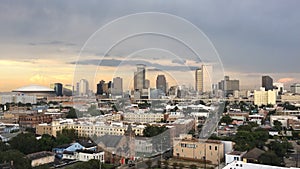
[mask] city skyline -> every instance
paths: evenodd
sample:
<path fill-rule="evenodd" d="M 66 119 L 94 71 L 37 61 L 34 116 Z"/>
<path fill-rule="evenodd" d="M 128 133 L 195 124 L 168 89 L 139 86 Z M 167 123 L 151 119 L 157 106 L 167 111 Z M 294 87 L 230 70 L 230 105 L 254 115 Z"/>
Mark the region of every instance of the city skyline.
<path fill-rule="evenodd" d="M 283 82 L 287 86 L 296 82 L 300 82 L 300 72 L 296 68 L 299 61 L 299 33 L 298 29 L 300 25 L 299 20 L 300 13 L 297 9 L 299 1 L 293 1 L 283 4 L 278 1 L 270 1 L 264 2 L 256 1 L 238 2 L 240 1 L 224 2 L 201 2 L 193 1 L 193 5 L 179 1 L 175 3 L 165 2 L 155 3 L 147 0 L 142 4 L 132 0 L 132 6 L 128 6 L 125 2 L 121 2 L 120 9 L 115 8 L 115 3 L 111 1 L 97 2 L 85 2 L 75 1 L 74 4 L 69 2 L 59 2 L 33 3 L 34 1 L 14 3 L 4 0 L 0 8 L 2 14 L 0 18 L 2 25 L 0 29 L 1 41 L 1 55 L 0 66 L 2 81 L 0 87 L 0 92 L 9 91 L 20 86 L 32 84 L 48 85 L 52 83 L 59 82 L 66 84 L 72 84 L 74 77 L 75 65 L 80 49 L 90 35 L 110 21 L 122 16 L 139 12 L 151 11 L 169 13 L 186 19 L 202 30 L 211 40 L 220 55 L 221 60 L 224 66 L 225 74 L 240 81 L 241 89 L 259 88 L 261 83 L 261 76 L 268 75 L 272 77 L 275 82 Z M 148 62 L 170 70 L 183 65 L 192 60 L 185 60 L 183 55 L 181 61 L 174 59 L 171 64 L 162 60 L 159 64 L 155 59 L 160 57 L 163 53 L 146 53 L 149 58 Z M 115 64 L 121 62 L 122 52 L 113 57 L 107 57 L 102 62 L 102 79 L 107 80 L 114 78 L 107 73 L 114 70 Z M 87 69 L 97 66 L 92 64 L 86 64 Z M 196 62 L 191 63 L 198 68 L 202 65 Z M 90 54 L 93 59 L 102 54 Z M 81 9 L 90 9 L 88 13 Z M 232 11 L 236 11 L 240 15 L 235 15 Z M 128 64 L 119 69 L 125 69 Z M 193 85 L 194 81 L 189 83 Z"/>

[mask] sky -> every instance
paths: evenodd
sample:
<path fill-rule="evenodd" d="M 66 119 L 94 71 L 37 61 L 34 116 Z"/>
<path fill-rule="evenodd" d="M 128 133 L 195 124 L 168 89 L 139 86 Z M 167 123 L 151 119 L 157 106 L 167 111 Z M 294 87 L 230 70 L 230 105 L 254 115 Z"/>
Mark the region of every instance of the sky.
<path fill-rule="evenodd" d="M 224 68 L 223 75 L 228 75 L 233 79 L 240 79 L 241 89 L 258 88 L 261 84 L 261 75 L 270 75 L 275 81 L 282 82 L 287 86 L 292 83 L 300 81 L 299 57 L 300 51 L 300 13 L 298 9 L 300 1 L 296 0 L 285 1 L 281 0 L 229 0 L 225 1 L 213 0 L 202 1 L 196 0 L 189 0 L 185 1 L 179 0 L 126 0 L 89 0 L 85 1 L 77 0 L 58 0 L 44 1 L 30 0 L 26 1 L 18 0 L 2 0 L 0 6 L 0 78 L 0 91 L 9 91 L 25 85 L 34 84 L 49 86 L 50 83 L 59 82 L 66 84 L 71 84 L 81 76 L 77 72 L 87 72 L 93 79 L 92 85 L 102 79 L 108 81 L 114 76 L 121 76 L 127 81 L 126 85 L 131 86 L 135 63 L 146 63 L 152 86 L 154 85 L 154 79 L 157 74 L 168 74 L 169 83 L 183 83 L 187 85 L 194 85 L 193 74 L 194 69 L 202 64 L 184 48 L 172 39 L 161 36 L 146 35 L 132 38 L 110 51 L 107 56 L 103 56 L 111 40 L 119 40 L 122 34 L 115 34 L 125 31 L 136 31 L 140 29 L 155 30 L 159 27 L 184 39 L 182 36 L 192 39 L 191 43 L 197 44 L 196 34 L 192 34 L 187 24 L 180 26 L 173 26 L 171 21 L 165 22 L 161 16 L 154 20 L 148 19 L 127 20 L 116 30 L 110 28 L 106 35 L 96 32 L 107 24 L 121 17 L 133 14 L 147 12 L 156 12 L 169 14 L 184 19 L 202 31 L 205 35 L 200 38 L 197 48 L 204 57 L 210 55 L 204 50 L 214 47 L 219 55 L 218 65 Z M 208 43 L 201 42 L 207 36 L 214 46 L 204 46 Z"/>

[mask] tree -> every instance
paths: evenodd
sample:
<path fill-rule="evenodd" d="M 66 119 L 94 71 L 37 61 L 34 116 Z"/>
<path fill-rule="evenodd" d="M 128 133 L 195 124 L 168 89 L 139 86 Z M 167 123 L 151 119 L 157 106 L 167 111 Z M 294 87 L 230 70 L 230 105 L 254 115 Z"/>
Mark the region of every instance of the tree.
<path fill-rule="evenodd" d="M 152 137 L 160 134 L 166 131 L 167 129 L 167 127 L 163 126 L 162 127 L 156 126 L 147 126 L 143 131 L 143 136 L 146 137 Z"/>
<path fill-rule="evenodd" d="M 191 164 L 193 165 L 190 165 L 190 169 L 197 169 L 197 166 L 195 164 Z"/>
<path fill-rule="evenodd" d="M 61 130 L 63 131 L 58 131 L 57 134 L 56 141 L 57 145 L 66 144 L 67 144 L 77 139 L 78 139 L 78 135 L 75 129 L 68 129 L 64 128 L 64 129 Z"/>
<path fill-rule="evenodd" d="M 38 140 L 38 146 L 40 151 L 51 151 L 54 146 L 55 146 L 56 142 L 55 138 L 54 137 L 47 134 L 44 134 L 40 140 Z"/>
<path fill-rule="evenodd" d="M 277 142 L 279 141 L 273 141 L 269 144 L 269 148 L 274 151 L 277 156 L 280 157 L 284 157 L 286 154 L 288 149 L 292 148 L 292 146 L 289 142 L 285 141 Z"/>
<path fill-rule="evenodd" d="M 244 151 L 249 150 L 255 147 L 255 137 L 251 134 L 250 133 L 252 132 L 244 131 L 240 131 L 235 135 L 234 140 L 235 144 L 236 142 L 235 149 L 238 151 Z"/>
<path fill-rule="evenodd" d="M 276 120 L 273 121 L 274 128 L 275 130 L 280 131 L 282 130 L 282 123 L 280 121 Z"/>
<path fill-rule="evenodd" d="M 71 107 L 69 110 L 69 112 L 67 114 L 66 118 L 77 118 L 76 110 L 75 109 Z"/>
<path fill-rule="evenodd" d="M 28 154 L 33 153 L 38 151 L 38 141 L 36 139 L 34 134 L 32 133 L 20 133 L 15 137 L 10 140 L 9 143 L 10 144 L 12 149 L 16 149 L 25 154 Z"/>
<path fill-rule="evenodd" d="M 232 119 L 229 115 L 226 115 L 222 117 L 220 121 L 220 123 L 226 123 L 226 125 L 231 124 L 233 120 Z"/>
<path fill-rule="evenodd" d="M 0 152 L 9 150 L 10 148 L 11 147 L 7 144 L 1 141 L 0 142 Z"/>
<path fill-rule="evenodd" d="M 259 157 L 259 163 L 267 165 L 280 166 L 281 161 L 279 157 L 272 151 L 267 151 L 269 152 L 266 152 Z"/>
<path fill-rule="evenodd" d="M 13 162 L 13 165 L 15 169 L 31 169 L 31 165 L 29 160 L 27 158 L 26 159 L 24 154 L 17 150 L 10 150 L 6 151 L 0 151 L 0 163 L 9 162 Z"/>

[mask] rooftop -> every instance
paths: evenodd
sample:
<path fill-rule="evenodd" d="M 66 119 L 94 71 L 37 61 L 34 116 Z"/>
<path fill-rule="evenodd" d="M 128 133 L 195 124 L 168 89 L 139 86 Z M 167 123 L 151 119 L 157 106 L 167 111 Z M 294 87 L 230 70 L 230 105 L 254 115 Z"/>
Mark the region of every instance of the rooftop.
<path fill-rule="evenodd" d="M 29 160 L 33 160 L 42 158 L 50 156 L 54 156 L 54 153 L 47 151 L 41 151 L 43 152 L 38 152 L 26 155 L 26 156 Z"/>
<path fill-rule="evenodd" d="M 36 85 L 31 85 L 27 86 L 24 86 L 17 89 L 13 90 L 13 92 L 54 92 L 54 89 L 49 88 L 44 86 Z"/>

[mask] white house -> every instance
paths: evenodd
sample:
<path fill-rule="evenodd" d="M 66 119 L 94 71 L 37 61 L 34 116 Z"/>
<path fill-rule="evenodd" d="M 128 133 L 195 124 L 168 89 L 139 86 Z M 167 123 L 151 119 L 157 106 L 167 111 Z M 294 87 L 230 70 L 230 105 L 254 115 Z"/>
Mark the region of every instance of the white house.
<path fill-rule="evenodd" d="M 67 152 L 67 151 L 63 153 L 63 157 L 61 158 L 66 159 L 82 161 L 88 161 L 93 159 L 98 160 L 100 160 L 100 162 L 104 163 L 104 152 L 102 151 L 83 150 L 77 150 L 74 152 Z"/>
<path fill-rule="evenodd" d="M 233 152 L 227 153 L 225 155 L 225 164 L 227 165 L 233 162 L 234 161 L 242 161 L 242 157 L 245 153 L 246 155 L 246 152 L 234 151 Z"/>

